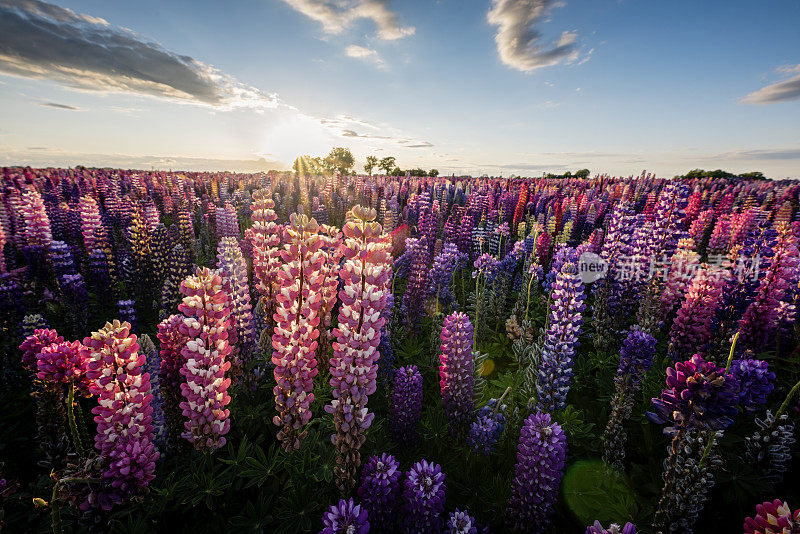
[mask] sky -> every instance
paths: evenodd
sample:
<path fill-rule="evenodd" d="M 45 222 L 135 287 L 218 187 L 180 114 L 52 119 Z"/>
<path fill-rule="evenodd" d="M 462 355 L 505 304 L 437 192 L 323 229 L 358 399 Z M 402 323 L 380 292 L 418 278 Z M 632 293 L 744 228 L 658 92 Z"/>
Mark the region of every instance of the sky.
<path fill-rule="evenodd" d="M 565 0 L 243 0 L 216 2 L 197 0 L 79 1 L 0 0 L 0 165 L 65 166 L 84 165 L 147 169 L 258 171 L 289 168 L 297 155 L 325 156 L 333 146 L 350 148 L 360 171 L 367 155 L 396 157 L 400 168 L 437 168 L 441 173 L 537 176 L 588 167 L 592 172 L 626 176 L 647 171 L 668 177 L 698 168 L 744 172 L 758 170 L 773 178 L 800 177 L 800 4 L 796 0 L 740 1 Z"/>

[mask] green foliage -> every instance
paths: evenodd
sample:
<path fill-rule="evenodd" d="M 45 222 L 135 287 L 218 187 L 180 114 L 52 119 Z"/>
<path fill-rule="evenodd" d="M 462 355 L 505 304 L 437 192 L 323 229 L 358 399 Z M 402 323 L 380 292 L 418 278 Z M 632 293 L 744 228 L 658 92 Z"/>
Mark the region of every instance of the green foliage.
<path fill-rule="evenodd" d="M 337 172 L 341 174 L 349 174 L 353 168 L 355 160 L 350 150 L 346 148 L 337 147 L 332 149 L 330 153 L 324 158 L 323 163 L 326 169 L 330 172 Z"/>
<path fill-rule="evenodd" d="M 388 156 L 383 158 L 382 158 L 378 164 L 378 168 L 384 170 L 384 174 L 388 174 L 396 167 L 395 163 L 397 159 L 393 156 Z"/>
<path fill-rule="evenodd" d="M 364 169 L 366 173 L 371 175 L 373 170 L 378 166 L 378 160 L 375 156 L 367 156 L 365 166 L 364 164 Z"/>
<path fill-rule="evenodd" d="M 637 501 L 636 496 L 629 483 L 623 475 L 609 468 L 601 460 L 580 460 L 567 467 L 562 483 L 565 503 L 581 524 L 589 525 L 598 520 L 605 525 L 614 522 L 621 524 L 634 520 L 637 516 Z"/>

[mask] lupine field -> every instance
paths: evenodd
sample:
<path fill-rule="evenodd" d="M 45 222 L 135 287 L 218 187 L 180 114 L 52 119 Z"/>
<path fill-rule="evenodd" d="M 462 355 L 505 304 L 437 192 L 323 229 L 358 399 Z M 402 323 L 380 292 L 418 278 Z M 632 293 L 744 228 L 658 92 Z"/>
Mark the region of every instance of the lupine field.
<path fill-rule="evenodd" d="M 79 169 L 4 168 L 0 207 L 0 523 L 5 532 L 157 532 L 488 533 L 800 533 L 800 468 L 796 424 L 800 414 L 800 329 L 796 319 L 800 285 L 800 182 L 733 178 L 660 179 L 653 176 L 525 179 L 151 172 Z"/>

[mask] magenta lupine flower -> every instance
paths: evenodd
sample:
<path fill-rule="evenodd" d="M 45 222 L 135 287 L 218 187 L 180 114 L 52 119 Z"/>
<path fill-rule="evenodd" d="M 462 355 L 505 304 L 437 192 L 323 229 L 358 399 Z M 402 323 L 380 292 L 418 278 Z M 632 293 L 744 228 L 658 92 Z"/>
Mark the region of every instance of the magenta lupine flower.
<path fill-rule="evenodd" d="M 787 503 L 777 499 L 771 502 L 765 502 L 756 506 L 756 510 L 757 514 L 753 517 L 746 517 L 743 527 L 745 534 L 796 534 L 800 532 L 800 508 L 793 513 Z"/>
<path fill-rule="evenodd" d="M 379 456 L 373 456 L 369 458 L 362 469 L 360 486 L 357 491 L 363 507 L 368 512 L 371 530 L 377 533 L 393 533 L 397 522 L 397 511 L 401 489 L 401 484 L 400 480 L 402 475 L 398 461 L 391 455 L 383 453 Z"/>
<path fill-rule="evenodd" d="M 508 527 L 515 532 L 533 533 L 546 530 L 551 521 L 553 508 L 558 498 L 559 487 L 563 474 L 566 451 L 566 436 L 558 423 L 552 422 L 549 414 L 538 412 L 529 416 L 523 423 L 517 456 L 514 479 L 512 483 L 511 496 L 506 513 Z"/>
<path fill-rule="evenodd" d="M 686 239 L 678 242 L 677 250 L 670 259 L 669 271 L 660 296 L 660 307 L 661 319 L 667 318 L 681 301 L 698 268 L 700 267 L 699 256 L 694 250 L 694 240 Z"/>
<path fill-rule="evenodd" d="M 36 329 L 33 334 L 27 337 L 19 347 L 22 353 L 21 358 L 21 363 L 24 368 L 32 373 L 38 372 L 37 360 L 38 360 L 37 354 L 45 347 L 55 343 L 63 343 L 65 339 L 54 330 L 50 329 Z"/>
<path fill-rule="evenodd" d="M 393 441 L 399 444 L 408 445 L 414 444 L 418 439 L 417 425 L 420 419 L 423 396 L 423 388 L 422 377 L 416 365 L 411 365 L 397 369 L 395 373 L 390 409 L 391 417 L 390 426 Z"/>
<path fill-rule="evenodd" d="M 231 237 L 225 237 L 220 240 L 218 247 L 218 263 L 221 275 L 229 282 L 231 291 L 229 295 L 234 325 L 236 329 L 237 339 L 245 358 L 249 356 L 255 342 L 255 336 L 247 268 L 246 262 L 236 239 Z"/>
<path fill-rule="evenodd" d="M 270 197 L 271 193 L 268 189 L 254 192 L 254 200 L 251 205 L 253 226 L 245 231 L 252 248 L 254 283 L 261 296 L 260 301 L 264 311 L 264 316 L 267 322 L 272 322 L 275 303 L 275 295 L 279 289 L 278 274 L 281 268 L 280 250 L 282 227 L 275 222 L 277 216 L 274 210 L 275 204 Z M 255 336 L 260 337 L 264 329 Z"/>
<path fill-rule="evenodd" d="M 463 431 L 472 420 L 474 408 L 473 395 L 474 375 L 474 362 L 472 354 L 473 342 L 473 328 L 466 314 L 459 312 L 455 312 L 445 318 L 441 333 L 440 376 L 440 385 L 443 405 L 450 421 L 452 432 Z"/>
<path fill-rule="evenodd" d="M 674 367 L 667 368 L 666 388 L 662 392 L 660 397 L 652 399 L 655 411 L 645 413 L 648 419 L 657 424 L 669 423 L 674 426 L 665 428 L 665 433 L 673 434 L 679 429 L 690 428 L 698 428 L 708 430 L 723 430 L 733 423 L 731 417 L 736 414 L 736 405 L 738 401 L 738 388 L 734 376 L 712 362 L 705 361 L 701 356 L 696 354 L 689 360 L 676 363 Z"/>
<path fill-rule="evenodd" d="M 149 375 L 143 372 L 145 357 L 139 353 L 139 346 L 134 335 L 130 334 L 130 325 L 116 320 L 83 340 L 84 354 L 89 359 L 87 376 L 91 381 L 90 392 L 98 397 L 99 405 L 92 409 L 97 427 L 95 445 L 103 460 L 102 487 L 99 494 L 91 493 L 86 504 L 99 505 L 105 509 L 110 509 L 112 505 L 123 502 L 132 496 L 146 492 L 148 484 L 155 476 L 155 463 L 159 456 L 153 444 L 152 410 Z"/>
<path fill-rule="evenodd" d="M 7 240 L 6 234 L 2 224 L 0 224 L 0 274 L 5 273 L 6 271 L 6 263 L 5 259 L 4 250 Z"/>
<path fill-rule="evenodd" d="M 755 300 L 749 305 L 739 323 L 740 337 L 748 347 L 759 348 L 774 344 L 775 334 L 778 327 L 778 315 L 780 302 L 791 285 L 797 283 L 797 268 L 800 263 L 800 253 L 798 249 L 796 239 L 787 223 L 778 223 L 777 230 L 777 239 L 773 247 L 768 269 L 761 281 Z"/>
<path fill-rule="evenodd" d="M 180 290 L 184 298 L 178 309 L 186 316 L 179 327 L 181 333 L 188 338 L 182 350 L 183 362 L 180 372 L 186 382 L 180 384 L 181 393 L 185 400 L 179 404 L 185 420 L 182 436 L 200 450 L 213 450 L 226 445 L 225 436 L 230 429 L 229 410 L 225 408 L 231 400 L 227 392 L 231 380 L 225 375 L 232 365 L 228 358 L 232 350 L 229 341 L 230 318 L 229 299 L 223 288 L 223 280 L 217 273 L 206 268 L 198 268 L 194 276 L 187 277 L 181 285 Z"/>
<path fill-rule="evenodd" d="M 712 321 L 721 297 L 723 287 L 727 278 L 728 272 L 720 268 L 710 266 L 703 264 L 692 280 L 683 302 L 678 312 L 672 327 L 669 353 L 673 355 L 673 359 L 680 359 L 692 352 L 704 351 L 706 345 L 712 337 Z"/>
<path fill-rule="evenodd" d="M 331 438 L 338 451 L 336 472 L 339 485 L 343 492 L 355 486 L 357 470 L 360 464 L 359 448 L 365 439 L 363 433 L 370 425 L 375 415 L 367 411 L 368 396 L 376 391 L 379 353 L 377 349 L 385 320 L 381 315 L 386 306 L 391 272 L 390 240 L 375 221 L 376 213 L 374 209 L 357 206 L 350 211 L 351 219 L 343 226 L 345 241 L 343 246 L 344 262 L 339 272 L 344 286 L 339 294 L 341 303 L 330 365 L 333 400 L 325 408 L 326 412 L 333 414 L 336 434 Z"/>
<path fill-rule="evenodd" d="M 348 501 L 341 499 L 337 505 L 332 505 L 327 512 L 323 513 L 323 528 L 319 534 L 367 534 L 370 530 L 370 524 L 367 511 L 355 503 L 351 497 Z"/>
<path fill-rule="evenodd" d="M 283 249 L 281 253 L 283 264 L 278 272 L 278 281 L 280 285 L 274 317 L 275 323 L 272 339 L 273 352 L 272 361 L 275 365 L 274 374 L 277 384 L 273 389 L 276 399 L 277 415 L 273 417 L 273 423 L 282 427 L 277 434 L 287 452 L 299 448 L 301 439 L 308 433 L 303 428 L 311 418 L 310 406 L 314 399 L 313 388 L 313 378 L 318 374 L 316 354 L 319 331 L 319 311 L 322 301 L 321 289 L 323 281 L 321 272 L 325 259 L 316 221 L 293 213 L 290 217 L 290 225 L 285 229 Z"/>
<path fill-rule="evenodd" d="M 599 521 L 595 521 L 593 525 L 587 528 L 585 534 L 636 534 L 636 528 L 634 524 L 628 522 L 622 527 L 615 523 L 610 524 L 606 530 Z"/>
<path fill-rule="evenodd" d="M 184 358 L 182 354 L 183 348 L 188 340 L 188 336 L 182 332 L 180 327 L 183 323 L 184 317 L 178 314 L 174 314 L 163 320 L 159 323 L 157 337 L 160 343 L 160 355 L 161 359 L 160 374 L 169 388 L 177 390 L 181 381 L 180 374 L 180 370 L 184 362 Z"/>
<path fill-rule="evenodd" d="M 89 380 L 86 375 L 88 368 L 88 363 L 83 345 L 77 341 L 70 342 L 59 342 L 43 347 L 37 355 L 38 379 L 47 384 L 55 387 L 72 386 L 76 388 L 80 394 L 88 396 Z"/>
<path fill-rule="evenodd" d="M 416 463 L 408 472 L 404 482 L 403 497 L 403 510 L 404 514 L 403 521 L 404 532 L 410 534 L 434 532 L 441 532 L 445 498 L 445 475 L 438 464 L 423 460 Z"/>
<path fill-rule="evenodd" d="M 552 287 L 550 313 L 537 381 L 538 401 L 542 408 L 551 412 L 564 409 L 566 405 L 566 397 L 572 381 L 574 358 L 583 321 L 582 314 L 585 308 L 585 301 L 584 287 L 578 275 L 575 263 L 569 262 L 564 264 L 557 274 Z"/>
<path fill-rule="evenodd" d="M 477 534 L 477 524 L 475 518 L 469 515 L 468 511 L 460 511 L 459 509 L 455 509 L 455 511 L 451 513 L 445 525 L 444 532 L 446 534 Z"/>

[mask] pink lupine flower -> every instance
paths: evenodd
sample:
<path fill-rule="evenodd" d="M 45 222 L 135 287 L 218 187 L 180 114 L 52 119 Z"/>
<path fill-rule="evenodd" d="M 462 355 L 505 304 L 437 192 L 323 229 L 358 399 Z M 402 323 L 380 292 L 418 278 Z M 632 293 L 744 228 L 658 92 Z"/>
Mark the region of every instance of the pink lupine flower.
<path fill-rule="evenodd" d="M 58 335 L 57 331 L 50 329 L 35 329 L 33 334 L 27 337 L 19 347 L 22 353 L 21 358 L 21 365 L 27 370 L 33 373 L 38 371 L 37 363 L 38 357 L 38 353 L 45 347 L 55 343 L 60 343 L 64 342 L 64 338 Z"/>
<path fill-rule="evenodd" d="M 273 423 L 281 427 L 277 435 L 287 451 L 299 448 L 301 439 L 308 433 L 302 429 L 311 417 L 310 405 L 313 401 L 313 378 L 318 374 L 316 356 L 320 320 L 319 313 L 322 302 L 323 266 L 325 262 L 325 254 L 321 249 L 322 242 L 318 233 L 318 224 L 304 215 L 291 214 L 289 226 L 284 229 L 284 244 L 279 256 L 283 261 L 277 277 L 280 287 L 276 295 L 277 304 L 273 318 L 275 322 L 272 340 L 273 352 L 272 361 L 275 365 L 274 374 L 277 384 L 273 390 L 276 400 L 277 415 L 273 417 Z"/>
<path fill-rule="evenodd" d="M 149 374 L 143 371 L 146 356 L 140 354 L 136 336 L 130 333 L 130 324 L 116 320 L 84 339 L 84 355 L 88 360 L 87 376 L 91 381 L 90 392 L 98 397 L 98 406 L 92 409 L 97 427 L 95 445 L 103 461 L 102 487 L 98 493 L 90 493 L 86 506 L 98 504 L 105 509 L 110 509 L 112 505 L 123 502 L 135 495 L 146 492 L 148 484 L 155 476 L 155 462 L 159 456 L 153 444 L 152 412 Z"/>
<path fill-rule="evenodd" d="M 186 381 L 180 384 L 181 393 L 185 400 L 179 404 L 183 415 L 187 419 L 184 423 L 185 431 L 182 436 L 201 450 L 213 450 L 226 445 L 225 436 L 230 429 L 229 410 L 225 408 L 231 401 L 227 391 L 231 381 L 225 374 L 231 368 L 229 336 L 231 328 L 230 318 L 229 297 L 223 289 L 223 280 L 217 273 L 206 268 L 198 268 L 195 275 L 185 278 L 179 290 L 185 296 L 178 309 L 186 316 L 179 328 L 181 333 L 188 338 L 182 350 L 183 362 L 180 373 Z"/>
<path fill-rule="evenodd" d="M 25 229 L 24 233 L 27 246 L 32 247 L 36 247 L 49 248 L 53 240 L 52 235 L 50 221 L 46 211 L 42 197 L 37 191 L 33 190 L 23 193 L 22 200 L 23 217 L 25 222 Z"/>
<path fill-rule="evenodd" d="M 374 416 L 367 409 L 368 396 L 375 392 L 381 334 L 385 320 L 381 315 L 387 304 L 391 271 L 390 240 L 376 221 L 376 210 L 356 205 L 348 214 L 348 221 L 343 228 L 345 239 L 342 249 L 345 260 L 339 274 L 344 284 L 339 294 L 341 302 L 338 327 L 334 331 L 336 340 L 333 344 L 334 354 L 330 361 L 331 383 L 333 390 L 333 401 L 325 407 L 326 412 L 333 414 L 336 432 L 331 438 L 338 451 L 336 472 L 339 488 L 345 492 L 354 486 L 360 461 L 359 449 L 365 438 L 362 432 L 369 427 Z"/>

